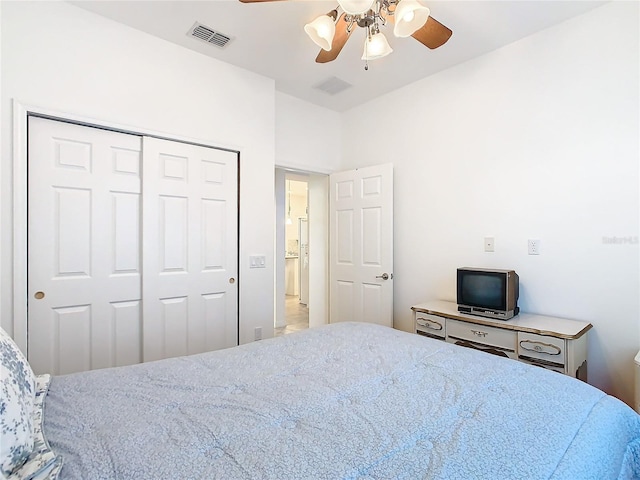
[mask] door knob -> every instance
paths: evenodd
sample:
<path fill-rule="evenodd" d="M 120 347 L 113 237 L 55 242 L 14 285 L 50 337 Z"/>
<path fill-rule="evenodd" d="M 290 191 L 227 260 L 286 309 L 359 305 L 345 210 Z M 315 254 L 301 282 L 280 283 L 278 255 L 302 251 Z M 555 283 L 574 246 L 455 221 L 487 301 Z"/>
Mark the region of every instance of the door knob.
<path fill-rule="evenodd" d="M 34 298 L 39 300 L 44 298 L 45 296 L 44 292 L 40 291 L 39 291 L 34 294 Z"/>
<path fill-rule="evenodd" d="M 384 280 L 388 280 L 390 278 L 389 274 L 385 273 L 381 274 L 383 275 L 377 276 L 374 278 L 380 278 Z"/>

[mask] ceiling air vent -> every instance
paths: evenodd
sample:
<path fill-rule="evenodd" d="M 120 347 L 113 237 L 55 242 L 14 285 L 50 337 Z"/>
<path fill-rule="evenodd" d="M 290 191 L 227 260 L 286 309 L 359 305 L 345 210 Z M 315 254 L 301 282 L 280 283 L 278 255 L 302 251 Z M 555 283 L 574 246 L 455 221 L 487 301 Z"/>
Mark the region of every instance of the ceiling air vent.
<path fill-rule="evenodd" d="M 353 86 L 349 83 L 334 76 L 335 77 L 330 77 L 324 81 L 312 87 L 319 90 L 331 95 L 335 95 Z"/>
<path fill-rule="evenodd" d="M 220 48 L 224 48 L 231 39 L 231 37 L 216 31 L 208 27 L 196 22 L 187 33 L 188 36 L 194 37 L 209 44 L 215 45 Z"/>

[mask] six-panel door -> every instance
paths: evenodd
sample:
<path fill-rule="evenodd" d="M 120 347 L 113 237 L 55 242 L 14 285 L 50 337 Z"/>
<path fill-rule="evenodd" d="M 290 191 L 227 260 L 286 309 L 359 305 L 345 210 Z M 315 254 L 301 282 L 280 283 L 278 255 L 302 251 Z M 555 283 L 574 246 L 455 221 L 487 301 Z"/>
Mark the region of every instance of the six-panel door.
<path fill-rule="evenodd" d="M 330 322 L 357 321 L 393 326 L 393 168 L 391 163 L 331 174 L 330 182 Z"/>
<path fill-rule="evenodd" d="M 36 373 L 62 374 L 226 347 L 237 344 L 237 155 L 232 152 L 150 139 L 138 136 L 34 117 L 29 117 L 28 322 L 28 357 Z"/>

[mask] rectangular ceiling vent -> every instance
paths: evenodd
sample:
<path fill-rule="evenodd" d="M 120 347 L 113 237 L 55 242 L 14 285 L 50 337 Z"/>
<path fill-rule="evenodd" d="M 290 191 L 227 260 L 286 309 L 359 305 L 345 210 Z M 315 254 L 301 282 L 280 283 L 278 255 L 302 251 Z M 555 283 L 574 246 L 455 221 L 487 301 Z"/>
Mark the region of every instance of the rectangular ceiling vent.
<path fill-rule="evenodd" d="M 196 38 L 209 44 L 215 45 L 220 48 L 224 48 L 231 39 L 231 37 L 216 31 L 206 26 L 196 22 L 187 33 L 187 35 Z"/>
<path fill-rule="evenodd" d="M 334 76 L 312 87 L 328 94 L 333 95 L 337 94 L 353 86 L 351 84 Z"/>

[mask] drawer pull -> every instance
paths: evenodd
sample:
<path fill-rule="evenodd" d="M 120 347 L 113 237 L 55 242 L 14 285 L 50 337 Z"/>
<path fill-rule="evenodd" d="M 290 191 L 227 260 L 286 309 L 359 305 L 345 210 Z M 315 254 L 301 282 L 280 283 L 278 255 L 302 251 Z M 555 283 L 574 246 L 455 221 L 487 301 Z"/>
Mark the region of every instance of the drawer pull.
<path fill-rule="evenodd" d="M 486 337 L 488 333 L 486 332 L 479 331 L 475 330 L 471 330 L 471 332 L 475 335 L 479 337 Z"/>
<path fill-rule="evenodd" d="M 544 353 L 550 355 L 561 355 L 561 349 L 555 345 L 550 344 L 546 343 L 526 340 L 524 340 L 519 342 L 522 349 L 539 353 Z"/>
<path fill-rule="evenodd" d="M 420 318 L 416 320 L 417 324 L 423 327 L 428 328 L 434 330 L 442 330 L 444 326 L 440 323 L 436 321 L 428 319 Z"/>

